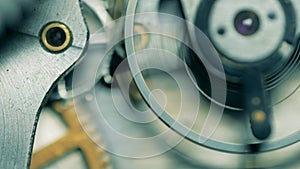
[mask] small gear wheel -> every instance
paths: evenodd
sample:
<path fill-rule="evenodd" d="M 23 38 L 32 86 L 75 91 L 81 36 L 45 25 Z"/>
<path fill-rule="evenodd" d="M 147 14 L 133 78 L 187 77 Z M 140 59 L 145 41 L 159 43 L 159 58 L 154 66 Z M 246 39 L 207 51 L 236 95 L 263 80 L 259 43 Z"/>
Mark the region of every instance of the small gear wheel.
<path fill-rule="evenodd" d="M 109 158 L 104 150 L 101 148 L 92 140 L 90 138 L 79 121 L 77 115 L 75 109 L 74 105 L 72 101 L 58 101 L 50 104 L 49 108 L 55 112 L 61 117 L 68 127 L 68 130 L 65 135 L 48 145 L 34 152 L 32 156 L 31 163 L 31 169 L 38 169 L 49 164 L 74 150 L 79 150 L 83 156 L 89 169 L 110 169 L 111 167 Z M 101 141 L 99 137 L 98 142 Z M 88 121 L 85 122 L 88 123 Z"/>

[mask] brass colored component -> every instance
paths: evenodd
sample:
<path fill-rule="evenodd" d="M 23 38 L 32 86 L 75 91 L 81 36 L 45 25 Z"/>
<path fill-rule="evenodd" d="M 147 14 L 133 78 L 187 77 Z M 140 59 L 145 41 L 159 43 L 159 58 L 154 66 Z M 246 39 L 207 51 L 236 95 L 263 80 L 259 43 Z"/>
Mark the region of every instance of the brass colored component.
<path fill-rule="evenodd" d="M 65 24 L 57 22 L 54 22 L 47 25 L 43 28 L 40 37 L 41 35 L 41 42 L 44 47 L 51 52 L 60 52 L 66 49 L 70 46 L 72 39 L 71 31 L 69 29 Z"/>
<path fill-rule="evenodd" d="M 76 150 L 79 149 L 83 154 L 87 163 L 89 169 L 103 169 L 108 167 L 109 159 L 105 155 L 105 151 L 99 147 L 96 143 L 91 140 L 82 127 L 77 117 L 74 107 L 73 103 L 71 101 L 65 104 L 58 102 L 54 103 L 53 106 L 54 110 L 58 112 L 62 116 L 69 128 L 69 130 L 64 137 L 59 139 L 48 146 L 34 153 L 33 153 L 31 161 L 31 169 L 37 169 L 61 157 L 72 150 Z"/>
<path fill-rule="evenodd" d="M 252 112 L 252 118 L 255 122 L 260 123 L 265 121 L 266 119 L 266 113 L 264 111 L 260 110 L 255 110 L 257 111 Z"/>
<path fill-rule="evenodd" d="M 148 45 L 150 37 L 149 38 L 149 34 L 146 33 L 147 31 L 145 27 L 143 25 L 139 24 L 135 24 L 134 27 L 134 32 L 138 35 L 135 35 L 135 50 L 139 50 L 143 49 Z"/>

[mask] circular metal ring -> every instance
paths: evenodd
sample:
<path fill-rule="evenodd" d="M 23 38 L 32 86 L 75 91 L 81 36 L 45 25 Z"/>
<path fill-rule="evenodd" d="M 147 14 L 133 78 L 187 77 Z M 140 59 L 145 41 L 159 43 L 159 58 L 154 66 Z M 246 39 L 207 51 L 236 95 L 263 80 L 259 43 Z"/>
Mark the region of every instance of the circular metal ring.
<path fill-rule="evenodd" d="M 260 153 L 265 152 L 276 150 L 289 146 L 296 143 L 300 141 L 300 131 L 295 132 L 288 136 L 284 138 L 274 141 L 255 143 L 251 143 L 239 144 L 223 142 L 214 139 L 208 138 L 192 130 L 190 130 L 181 124 L 176 122 L 176 120 L 171 117 L 168 113 L 164 111 L 159 117 L 163 123 L 174 130 L 176 132 L 190 141 L 201 146 L 214 150 L 220 151 L 221 152 L 225 152 L 237 154 L 254 154 L 260 152 Z M 133 76 L 138 88 L 143 96 L 147 103 L 146 95 L 150 92 L 141 74 L 137 74 L 139 68 L 135 59 L 134 55 L 128 57 L 129 65 L 131 72 L 135 76 Z M 128 26 L 125 30 L 125 37 L 131 37 L 128 35 L 133 34 L 134 16 L 136 10 L 137 4 L 137 0 L 131 0 L 128 5 L 127 12 L 127 17 L 124 24 Z M 126 49 L 134 54 L 135 52 L 134 47 L 134 43 L 132 38 L 130 38 L 125 40 Z M 153 106 L 152 109 L 155 110 L 160 109 Z M 207 140 L 204 142 L 200 141 L 204 138 Z"/>
<path fill-rule="evenodd" d="M 134 33 L 135 31 L 138 35 L 136 36 L 140 36 L 140 40 L 138 42 L 140 43 L 135 44 L 135 48 L 136 50 L 140 50 L 144 48 L 148 45 L 149 41 L 150 38 L 148 34 L 144 33 L 147 32 L 145 27 L 141 24 L 135 24 L 134 27 Z"/>
<path fill-rule="evenodd" d="M 45 48 L 51 52 L 60 52 L 65 50 L 69 47 L 72 42 L 72 34 L 70 30 L 65 24 L 58 22 L 51 22 L 53 23 L 49 23 L 42 29 L 41 34 L 41 42 L 44 47 Z"/>

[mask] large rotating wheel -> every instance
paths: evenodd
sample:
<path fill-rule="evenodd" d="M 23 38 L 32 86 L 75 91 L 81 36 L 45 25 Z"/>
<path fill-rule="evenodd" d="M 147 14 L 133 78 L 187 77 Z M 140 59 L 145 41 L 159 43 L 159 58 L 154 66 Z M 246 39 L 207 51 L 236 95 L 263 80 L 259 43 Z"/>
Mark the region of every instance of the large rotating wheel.
<path fill-rule="evenodd" d="M 212 139 L 190 129 L 178 122 L 166 111 L 162 111 L 158 103 L 154 103 L 149 97 L 151 92 L 148 87 L 141 72 L 139 63 L 133 47 L 134 41 L 131 39 L 126 40 L 126 49 L 128 53 L 128 62 L 136 84 L 144 99 L 160 119 L 168 126 L 192 142 L 208 148 L 224 152 L 237 153 L 252 153 L 273 151 L 297 143 L 300 139 L 298 131 L 288 136 L 279 139 L 271 140 L 267 140 L 270 136 L 272 132 L 272 119 L 273 105 L 278 103 L 274 103 L 273 99 L 270 95 L 273 89 L 276 89 L 280 84 L 284 83 L 287 77 L 294 73 L 298 65 L 298 40 L 296 34 L 296 12 L 293 4 L 289 1 L 254 1 L 245 1 L 231 0 L 229 1 L 201 1 L 196 19 L 196 25 L 202 30 L 203 34 L 196 29 L 195 37 L 191 37 L 190 42 L 197 42 L 192 45 L 198 45 L 202 51 L 201 56 L 188 55 L 186 60 L 195 77 L 202 94 L 212 101 L 212 105 L 216 104 L 218 108 L 214 107 L 210 109 L 213 112 L 222 109 L 235 111 L 239 113 L 245 113 L 248 117 L 249 125 L 256 141 L 250 141 L 243 144 L 228 143 Z M 129 36 L 132 30 L 131 26 L 135 16 L 126 19 L 125 37 Z M 130 1 L 127 11 L 128 16 L 133 15 L 136 8 L 137 1 Z M 227 92 L 226 102 L 224 102 L 221 92 Z M 187 27 L 191 27 L 190 23 L 185 23 Z M 175 38 L 173 35 L 163 32 L 169 36 Z M 185 43 L 184 39 L 176 39 Z M 194 48 L 192 53 L 198 53 Z M 223 81 L 226 81 L 225 91 Z"/>
<path fill-rule="evenodd" d="M 222 60 L 226 74 L 227 82 L 229 84 L 227 106 L 233 108 L 242 108 L 249 116 L 252 131 L 255 137 L 259 139 L 266 139 L 271 133 L 271 118 L 272 108 L 271 104 L 270 91 L 286 78 L 288 74 L 291 74 L 298 62 L 296 58 L 298 57 L 296 51 L 298 43 L 296 35 L 296 13 L 292 3 L 285 1 L 266 1 L 262 2 L 238 1 L 233 0 L 229 1 L 203 1 L 199 8 L 196 24 L 211 40 L 218 51 Z M 202 89 L 207 92 L 209 89 L 202 84 Z M 195 71 L 199 71 L 201 68 Z"/>

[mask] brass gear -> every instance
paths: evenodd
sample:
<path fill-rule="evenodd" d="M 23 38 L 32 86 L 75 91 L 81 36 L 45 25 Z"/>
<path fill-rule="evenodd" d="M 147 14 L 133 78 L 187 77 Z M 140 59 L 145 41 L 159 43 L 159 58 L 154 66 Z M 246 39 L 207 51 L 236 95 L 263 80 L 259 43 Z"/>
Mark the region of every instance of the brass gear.
<path fill-rule="evenodd" d="M 111 168 L 110 163 L 109 157 L 107 156 L 105 151 L 98 146 L 94 141 L 92 141 L 83 128 L 77 117 L 75 110 L 73 101 L 66 101 L 65 104 L 62 100 L 58 102 L 54 102 L 50 107 L 61 116 L 67 125 L 69 129 L 65 135 L 49 145 L 33 153 L 31 161 L 31 169 L 38 169 L 65 155 L 70 151 L 79 149 L 83 155 L 85 159 L 89 169 L 107 169 Z"/>

